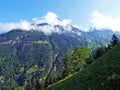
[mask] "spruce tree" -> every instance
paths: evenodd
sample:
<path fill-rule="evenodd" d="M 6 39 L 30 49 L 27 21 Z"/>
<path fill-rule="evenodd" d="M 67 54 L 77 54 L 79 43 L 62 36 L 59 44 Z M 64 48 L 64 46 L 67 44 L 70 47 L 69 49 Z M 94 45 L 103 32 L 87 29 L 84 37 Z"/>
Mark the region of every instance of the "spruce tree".
<path fill-rule="evenodd" d="M 113 33 L 111 44 L 113 46 L 115 46 L 119 41 L 118 37 L 114 34 Z"/>

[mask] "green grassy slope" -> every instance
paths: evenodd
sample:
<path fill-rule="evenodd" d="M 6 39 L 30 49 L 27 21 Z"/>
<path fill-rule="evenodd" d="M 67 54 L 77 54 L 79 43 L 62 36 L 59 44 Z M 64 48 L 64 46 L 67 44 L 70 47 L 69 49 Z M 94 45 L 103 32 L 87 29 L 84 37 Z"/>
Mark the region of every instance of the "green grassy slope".
<path fill-rule="evenodd" d="M 71 77 L 67 79 L 61 81 L 47 88 L 46 90 L 120 90 L 120 44 L 117 45 L 112 49 L 105 54 L 90 65 L 81 71 L 77 73 Z"/>

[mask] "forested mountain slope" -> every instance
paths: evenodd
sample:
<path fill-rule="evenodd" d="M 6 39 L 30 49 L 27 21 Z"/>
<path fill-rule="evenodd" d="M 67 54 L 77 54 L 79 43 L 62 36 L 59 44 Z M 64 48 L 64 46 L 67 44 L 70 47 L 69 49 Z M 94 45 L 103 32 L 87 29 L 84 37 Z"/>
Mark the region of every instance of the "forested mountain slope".
<path fill-rule="evenodd" d="M 73 50 L 78 46 L 86 46 L 93 50 L 99 46 L 103 46 L 111 40 L 111 37 L 113 33 L 115 33 L 116 32 L 106 30 L 104 31 L 100 31 L 94 30 L 90 32 L 84 32 L 76 28 L 72 27 L 72 30 L 67 32 L 64 31 L 64 28 L 63 28 L 59 26 L 54 26 L 58 28 L 63 32 L 61 33 L 56 33 L 54 32 L 48 35 L 47 35 L 41 31 L 33 30 L 27 31 L 19 29 L 9 31 L 9 32 L 2 34 L 0 34 L 0 89 L 3 90 L 12 90 L 18 87 L 25 87 L 25 83 L 29 80 L 33 82 L 34 84 L 35 79 L 39 79 L 43 82 L 47 75 L 54 70 L 56 76 L 61 73 L 63 69 L 62 65 L 63 61 L 62 60 L 65 53 L 68 48 L 72 50 Z M 104 33 L 107 32 L 106 34 Z M 97 33 L 97 37 L 96 35 Z"/>
<path fill-rule="evenodd" d="M 110 50 L 95 61 L 90 65 L 82 70 L 83 71 L 80 71 L 74 75 L 55 84 L 47 88 L 46 90 L 119 90 L 120 88 L 120 44 L 117 45 Z"/>

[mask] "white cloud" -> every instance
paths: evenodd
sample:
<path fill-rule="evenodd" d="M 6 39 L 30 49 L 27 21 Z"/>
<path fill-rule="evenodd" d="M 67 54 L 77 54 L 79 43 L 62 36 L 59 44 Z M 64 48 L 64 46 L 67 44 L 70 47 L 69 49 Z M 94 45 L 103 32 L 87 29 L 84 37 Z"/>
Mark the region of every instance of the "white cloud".
<path fill-rule="evenodd" d="M 93 17 L 101 17 L 102 15 L 100 12 L 96 11 L 93 12 Z"/>
<path fill-rule="evenodd" d="M 101 13 L 97 11 L 96 11 L 94 12 L 93 13 L 91 21 L 92 25 L 92 26 L 98 29 L 110 29 L 114 31 L 120 31 L 120 17 L 113 17 L 108 15 L 104 15 Z"/>
<path fill-rule="evenodd" d="M 21 20 L 23 21 L 17 22 L 13 23 L 15 22 L 5 23 L 0 23 L 0 30 L 4 32 L 14 29 L 18 29 L 29 30 L 32 28 L 31 23 L 25 20 Z"/>
<path fill-rule="evenodd" d="M 69 23 L 70 25 L 71 20 L 67 19 L 60 20 L 56 14 L 52 12 L 48 12 L 45 16 L 38 18 L 37 17 L 32 19 L 33 22 L 32 23 L 26 20 L 22 20 L 18 22 L 16 22 L 4 23 L 0 22 L 0 29 L 1 31 L 0 32 L 4 32 L 9 31 L 13 29 L 17 29 L 30 30 L 32 29 L 37 30 L 35 29 L 40 30 L 46 33 L 47 34 L 51 33 L 52 32 L 60 32 L 59 29 L 54 27 L 54 25 L 59 25 L 64 27 L 64 28 L 68 27 Z M 37 27 L 37 24 L 41 24 L 42 23 L 47 23 L 50 25 L 41 26 Z M 33 23 L 34 23 L 34 25 L 30 25 Z"/>
<path fill-rule="evenodd" d="M 38 18 L 37 17 L 32 19 L 35 24 L 46 23 L 53 25 L 58 24 L 58 17 L 55 13 L 51 12 L 48 12 L 45 16 Z"/>
<path fill-rule="evenodd" d="M 47 15 L 46 14 L 43 18 L 43 20 L 49 24 L 54 25 L 58 24 L 59 22 L 58 17 L 55 13 L 51 12 L 48 12 Z"/>
<path fill-rule="evenodd" d="M 73 27 L 80 29 L 82 29 L 82 26 L 78 25 L 73 25 Z"/>
<path fill-rule="evenodd" d="M 71 20 L 63 19 L 61 22 L 60 20 L 58 24 L 62 26 L 66 26 L 70 24 Z"/>
<path fill-rule="evenodd" d="M 45 16 L 38 18 L 34 18 L 32 19 L 35 24 L 42 23 L 47 23 L 51 25 L 55 25 L 66 26 L 70 24 L 71 22 L 71 20 L 67 19 L 60 20 L 58 16 L 54 13 L 52 12 L 48 12 Z"/>
<path fill-rule="evenodd" d="M 90 30 L 88 28 L 78 25 L 73 25 L 73 27 L 75 27 L 79 29 L 80 30 L 85 31 L 83 32 L 88 32 Z"/>
<path fill-rule="evenodd" d="M 54 26 L 54 25 L 58 25 L 63 26 L 63 28 L 67 31 L 71 30 L 69 29 L 71 28 L 68 28 L 71 21 L 72 20 L 66 19 L 60 20 L 58 16 L 54 13 L 52 12 L 48 12 L 45 16 L 38 18 L 34 18 L 32 19 L 35 24 L 36 25 L 42 23 L 47 23 L 50 25 L 41 26 L 40 25 L 37 29 L 42 31 L 46 33 L 47 34 L 49 34 L 53 32 L 61 33 L 60 29 L 55 27 Z"/>

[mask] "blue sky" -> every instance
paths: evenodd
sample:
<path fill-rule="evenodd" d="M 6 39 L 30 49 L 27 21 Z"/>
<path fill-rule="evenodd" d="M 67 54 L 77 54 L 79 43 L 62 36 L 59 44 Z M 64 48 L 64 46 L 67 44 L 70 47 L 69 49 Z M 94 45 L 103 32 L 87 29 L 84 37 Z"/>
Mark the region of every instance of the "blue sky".
<path fill-rule="evenodd" d="M 19 22 L 20 20 L 24 20 L 31 21 L 33 18 L 38 17 L 38 18 L 43 16 L 47 14 L 47 12 L 52 12 L 56 14 L 59 18 L 64 19 L 69 19 L 73 22 L 71 22 L 72 25 L 76 25 L 81 26 L 85 28 L 86 27 L 94 26 L 99 28 L 102 27 L 102 28 L 106 28 L 106 26 L 102 25 L 101 24 L 101 19 L 103 19 L 103 21 L 107 18 L 108 21 L 112 21 L 111 20 L 115 21 L 114 23 L 120 22 L 116 20 L 119 19 L 120 15 L 120 0 L 0 0 L 0 24 L 1 22 L 3 26 L 3 23 L 15 22 Z M 96 24 L 100 24 L 97 26 L 96 25 Z M 111 24 L 107 25 L 107 26 L 111 26 L 109 25 Z M 97 17 L 95 16 L 98 15 Z M 107 23 L 106 21 L 105 24 Z M 111 27 L 110 29 L 112 29 Z"/>

